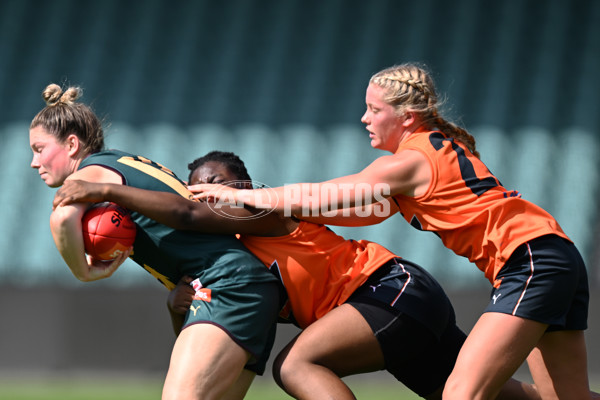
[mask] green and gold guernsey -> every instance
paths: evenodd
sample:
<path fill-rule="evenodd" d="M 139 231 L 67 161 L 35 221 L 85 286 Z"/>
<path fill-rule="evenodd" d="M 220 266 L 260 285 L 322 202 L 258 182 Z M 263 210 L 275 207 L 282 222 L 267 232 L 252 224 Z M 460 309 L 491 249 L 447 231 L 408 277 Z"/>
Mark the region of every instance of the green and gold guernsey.
<path fill-rule="evenodd" d="M 276 277 L 233 235 L 211 234 L 177 230 L 158 223 L 137 212 L 131 212 L 132 217 L 138 228 L 131 258 L 171 290 L 183 275 L 188 275 L 199 279 L 202 286 L 215 288 L 244 283 L 277 281 Z M 92 165 L 98 165 L 114 171 L 121 175 L 124 185 L 150 190 L 176 193 L 190 200 L 192 194 L 187 190 L 186 186 L 173 172 L 161 165 L 146 158 L 115 150 L 107 150 L 89 156 L 81 162 L 79 169 Z"/>

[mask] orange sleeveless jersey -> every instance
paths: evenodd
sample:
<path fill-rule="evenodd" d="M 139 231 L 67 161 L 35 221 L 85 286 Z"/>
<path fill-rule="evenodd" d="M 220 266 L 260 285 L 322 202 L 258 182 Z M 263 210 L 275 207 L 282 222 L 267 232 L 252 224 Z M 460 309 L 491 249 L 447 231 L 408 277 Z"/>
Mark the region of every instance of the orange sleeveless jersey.
<path fill-rule="evenodd" d="M 412 133 L 400 146 L 397 152 L 408 149 L 421 151 L 429 160 L 432 170 L 432 181 L 426 193 L 418 197 L 399 195 L 394 197 L 402 215 L 410 224 L 418 229 L 435 232 L 441 239 L 444 245 L 459 255 L 466 257 L 478 267 L 492 283 L 499 271 L 517 247 L 527 241 L 546 234 L 556 234 L 564 238 L 568 238 L 554 218 L 544 210 L 536 205 L 523 199 L 518 192 L 505 189 L 482 162 L 469 151 L 464 144 L 449 138 L 439 132 L 421 132 Z"/>
<path fill-rule="evenodd" d="M 372 273 L 385 263 L 396 256 L 382 246 L 365 240 L 348 240 L 336 234 L 325 226 L 302 221 L 294 231 L 288 235 L 279 237 L 262 237 L 242 235 L 240 238 L 246 247 L 271 269 L 277 268 L 288 295 L 288 302 L 294 317 L 300 327 L 304 328 L 337 306 L 343 304 L 357 288 L 363 284 Z"/>

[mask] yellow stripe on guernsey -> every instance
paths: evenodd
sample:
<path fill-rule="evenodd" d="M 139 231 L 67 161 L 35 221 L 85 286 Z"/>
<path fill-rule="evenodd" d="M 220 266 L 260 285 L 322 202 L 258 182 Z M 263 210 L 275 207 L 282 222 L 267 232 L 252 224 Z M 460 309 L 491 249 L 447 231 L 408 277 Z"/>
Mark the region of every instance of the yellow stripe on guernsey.
<path fill-rule="evenodd" d="M 174 190 L 183 197 L 188 199 L 192 199 L 192 193 L 176 178 L 174 176 L 173 172 L 167 168 L 155 162 L 140 156 L 134 157 L 121 157 L 117 162 L 124 164 L 141 171 L 153 177 L 162 182 Z"/>
<path fill-rule="evenodd" d="M 144 270 L 145 269 L 153 276 L 157 279 L 170 291 L 176 287 L 176 285 L 172 282 L 164 275 L 160 273 L 151 267 L 145 264 L 143 266 Z"/>
<path fill-rule="evenodd" d="M 164 275 L 157 271 L 151 267 L 143 263 L 142 267 L 154 277 L 162 283 L 169 291 L 173 290 L 176 286 L 176 284 L 170 281 L 167 276 Z M 135 249 L 131 252 L 130 257 L 133 257 L 135 250 Z"/>

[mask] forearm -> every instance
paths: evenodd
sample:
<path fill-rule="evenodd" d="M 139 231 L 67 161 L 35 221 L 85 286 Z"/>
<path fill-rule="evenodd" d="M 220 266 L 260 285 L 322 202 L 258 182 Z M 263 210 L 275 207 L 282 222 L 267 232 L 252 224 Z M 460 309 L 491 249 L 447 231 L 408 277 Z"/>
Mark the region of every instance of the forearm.
<path fill-rule="evenodd" d="M 314 216 L 330 214 L 332 210 L 338 210 L 347 209 L 346 214 L 354 214 L 361 215 L 370 212 L 369 207 L 373 204 L 387 202 L 386 197 L 390 195 L 389 186 L 385 184 L 376 184 L 352 182 L 355 176 L 349 176 L 318 183 L 297 183 L 274 188 L 269 188 L 250 190 L 235 190 L 231 196 L 225 195 L 218 200 L 225 204 L 232 200 L 238 205 L 245 204 L 255 208 L 275 210 L 285 216 L 296 216 L 300 218 L 307 216 Z M 353 211 L 354 206 L 358 212 Z"/>
<path fill-rule="evenodd" d="M 82 232 L 81 221 L 81 217 L 85 209 L 86 205 L 80 204 L 76 207 L 74 206 L 60 207 L 53 212 L 50 220 L 51 230 L 56 246 L 62 257 L 73 274 L 78 279 L 85 282 L 93 281 L 105 278 L 111 275 L 114 269 L 106 268 L 99 268 L 89 264 L 85 254 Z"/>
<path fill-rule="evenodd" d="M 181 230 L 193 230 L 205 233 L 234 234 L 239 233 L 269 236 L 276 236 L 288 233 L 288 222 L 272 213 L 268 213 L 254 208 L 221 206 L 222 204 L 193 201 L 174 193 L 158 191 L 152 191 L 119 184 L 86 182 L 81 180 L 69 180 L 56 193 L 53 203 L 55 209 L 61 206 L 84 202 L 101 202 L 108 201 L 116 203 L 123 207 L 136 212 L 164 225 Z"/>
<path fill-rule="evenodd" d="M 79 218 L 71 218 L 65 214 L 68 212 L 61 207 L 52 213 L 50 221 L 51 231 L 56 247 L 69 268 L 76 277 L 84 282 L 87 278 L 87 274 L 83 265 L 86 264 L 84 246 L 81 231 L 81 223 Z"/>
<path fill-rule="evenodd" d="M 110 201 L 118 204 L 121 206 L 144 215 L 151 219 L 175 229 L 188 230 L 192 230 L 199 225 L 192 217 L 194 202 L 193 202 L 173 193 L 146 190 L 128 186 L 113 184 L 104 184 L 102 190 L 102 196 L 105 201 Z"/>
<path fill-rule="evenodd" d="M 175 229 L 186 230 L 192 230 L 207 233 L 232 234 L 240 233 L 245 234 L 253 234 L 270 236 L 275 235 L 282 235 L 288 233 L 285 229 L 284 222 L 279 220 L 275 215 L 257 216 L 260 211 L 242 207 L 224 207 L 216 208 L 205 203 L 189 200 L 173 193 L 150 191 L 121 185 L 105 184 L 102 190 L 104 201 L 111 201 L 131 210 L 144 215 L 151 219 Z"/>
<path fill-rule="evenodd" d="M 325 225 L 346 226 L 351 227 L 375 225 L 382 222 L 392 216 L 397 210 L 391 207 L 391 203 L 386 201 L 364 206 L 347 208 L 320 213 L 313 215 L 297 215 L 296 217 L 305 221 Z"/>

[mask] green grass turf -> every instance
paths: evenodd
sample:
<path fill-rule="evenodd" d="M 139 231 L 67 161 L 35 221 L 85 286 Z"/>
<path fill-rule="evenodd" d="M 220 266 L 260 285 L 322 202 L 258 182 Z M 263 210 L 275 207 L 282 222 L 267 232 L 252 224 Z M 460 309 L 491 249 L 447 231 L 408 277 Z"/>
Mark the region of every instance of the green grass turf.
<path fill-rule="evenodd" d="M 121 400 L 137 400 L 160 399 L 161 389 L 161 383 L 137 382 L 103 380 L 97 381 L 87 379 L 67 381 L 63 379 L 51 380 L 24 380 L 20 378 L 18 379 L 0 381 L 0 399 L 5 400 Z"/>
<path fill-rule="evenodd" d="M 87 378 L 28 379 L 22 378 L 0 378 L 0 400 L 145 400 L 160 399 L 162 383 L 161 378 L 151 379 L 140 379 L 112 378 L 103 376 L 97 379 Z M 347 381 L 358 399 L 397 400 L 416 400 L 420 398 L 401 385 L 390 380 L 381 381 L 377 379 L 362 379 Z M 245 399 L 250 400 L 287 400 L 291 399 L 273 383 L 271 379 L 259 378 L 253 384 Z M 591 390 L 600 391 L 600 383 L 593 382 Z"/>
<path fill-rule="evenodd" d="M 416 400 L 421 398 L 398 383 L 391 381 L 382 382 L 377 380 L 368 380 L 362 379 L 358 381 L 346 381 L 358 399 L 395 400 Z M 293 398 L 287 395 L 273 383 L 262 383 L 257 379 L 251 387 L 246 397 L 246 400 L 289 400 Z"/>
<path fill-rule="evenodd" d="M 32 379 L 16 378 L 12 379 L 0 378 L 0 400 L 143 400 L 160 399 L 162 383 L 160 378 L 154 380 L 128 379 L 102 377 L 97 380 L 87 377 L 82 379 L 38 379 Z M 391 383 L 369 382 L 362 381 L 358 382 L 349 382 L 358 399 L 370 399 L 385 400 L 389 399 L 402 400 L 411 400 L 419 398 L 398 384 Z M 252 385 L 245 399 L 250 400 L 286 400 L 291 399 L 269 379 L 263 380 L 259 378 Z"/>

